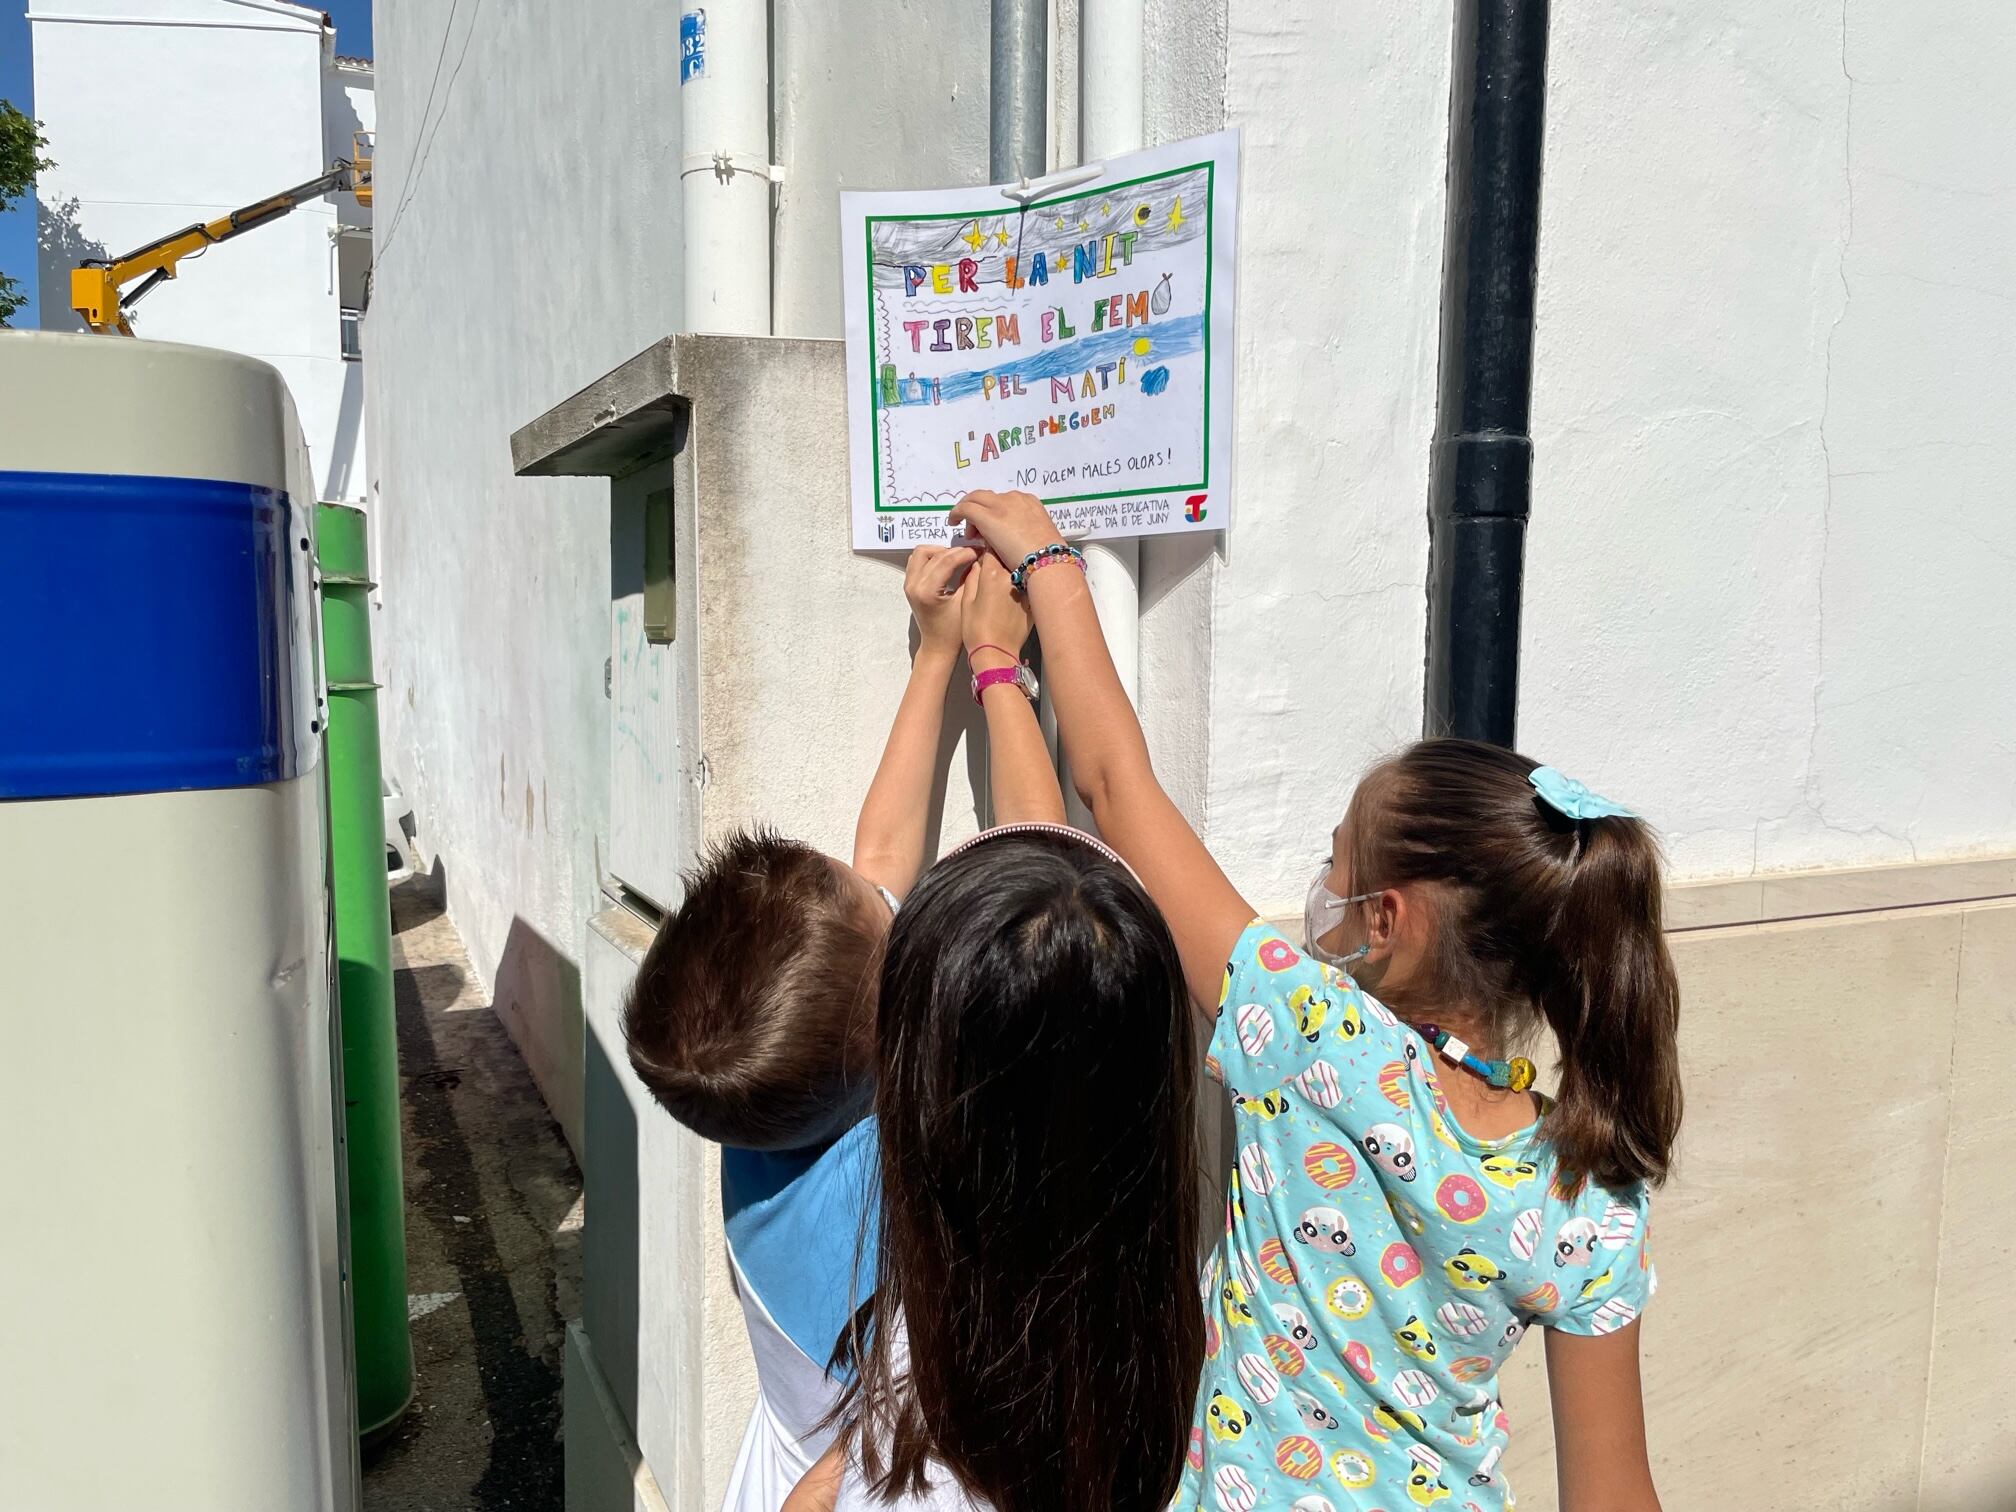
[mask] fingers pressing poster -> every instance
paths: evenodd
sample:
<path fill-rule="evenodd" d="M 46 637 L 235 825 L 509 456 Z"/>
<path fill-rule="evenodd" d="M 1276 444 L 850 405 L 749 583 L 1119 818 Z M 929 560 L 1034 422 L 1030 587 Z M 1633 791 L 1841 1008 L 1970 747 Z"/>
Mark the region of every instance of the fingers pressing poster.
<path fill-rule="evenodd" d="M 1122 537 L 1224 528 L 1229 501 L 1237 133 L 1228 131 L 1051 176 L 1067 185 L 1021 202 L 1015 186 L 841 195 L 855 549 L 901 549 L 946 538 L 945 512 L 969 489 L 1024 490 L 1042 498 L 1068 538 Z"/>

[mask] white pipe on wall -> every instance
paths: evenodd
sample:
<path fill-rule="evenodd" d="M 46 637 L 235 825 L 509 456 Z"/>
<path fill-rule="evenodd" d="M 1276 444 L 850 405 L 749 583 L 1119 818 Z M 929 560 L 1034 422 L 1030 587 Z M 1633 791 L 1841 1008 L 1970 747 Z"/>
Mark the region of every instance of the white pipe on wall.
<path fill-rule="evenodd" d="M 1088 162 L 1144 146 L 1145 0 L 1081 0 L 1080 103 L 1080 145 L 1082 158 Z"/>
<path fill-rule="evenodd" d="M 687 0 L 681 19 L 682 242 L 685 325 L 689 331 L 739 334 L 771 333 L 772 189 L 777 171 L 770 162 L 770 104 L 768 6 L 765 0 Z"/>
<path fill-rule="evenodd" d="M 1080 0 L 1080 82 L 1079 161 L 1089 163 L 1142 147 L 1145 62 L 1144 0 Z M 1084 549 L 1088 586 L 1120 680 L 1129 701 L 1138 703 L 1139 653 L 1139 541 L 1089 542 Z M 1088 830 L 1094 828 L 1088 811 L 1080 804 L 1060 756 L 1059 763 L 1070 821 Z M 1053 711 L 1046 696 L 1042 710 L 1045 732 L 1054 752 L 1058 750 Z"/>
<path fill-rule="evenodd" d="M 1145 0 L 1082 0 L 1080 14 L 1080 160 L 1089 162 L 1140 149 L 1144 144 Z M 1127 540 L 1087 545 L 1085 553 L 1089 586 L 1122 684 L 1130 700 L 1137 700 L 1139 664 L 1139 541 Z"/>

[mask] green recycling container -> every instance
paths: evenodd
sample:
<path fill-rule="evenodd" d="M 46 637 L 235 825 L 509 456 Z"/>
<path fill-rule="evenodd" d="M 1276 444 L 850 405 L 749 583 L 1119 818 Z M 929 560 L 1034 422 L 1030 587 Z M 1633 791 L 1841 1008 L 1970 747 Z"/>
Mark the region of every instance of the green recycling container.
<path fill-rule="evenodd" d="M 395 1422 L 412 1402 L 414 1376 L 408 1323 L 400 1112 L 377 698 L 371 655 L 368 551 L 364 513 L 352 507 L 325 503 L 318 507 L 317 555 L 321 578 L 323 645 L 329 696 L 326 759 L 347 1142 L 348 1210 L 359 1433 L 368 1436 Z"/>

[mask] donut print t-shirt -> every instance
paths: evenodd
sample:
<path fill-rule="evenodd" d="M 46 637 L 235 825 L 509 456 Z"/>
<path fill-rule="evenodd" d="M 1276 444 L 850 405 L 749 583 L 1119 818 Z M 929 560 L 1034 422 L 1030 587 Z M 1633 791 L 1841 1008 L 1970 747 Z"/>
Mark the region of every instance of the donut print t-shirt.
<path fill-rule="evenodd" d="M 1242 1512 L 1263 1508 L 1310 1512 L 1498 1512 L 1515 1504 L 1501 1471 L 1509 1425 L 1496 1397 L 1499 1367 L 1533 1324 L 1581 1334 L 1610 1333 L 1635 1321 L 1653 1289 L 1643 1191 L 1609 1191 L 1590 1183 L 1572 1198 L 1559 1190 L 1552 1153 L 1534 1127 L 1495 1142 L 1472 1139 L 1446 1114 L 1431 1047 L 1342 975 L 1302 955 L 1273 929 L 1257 921 L 1242 934 L 1226 972 L 1208 1067 L 1233 1096 L 1237 1166 L 1230 1180 L 1226 1232 L 1206 1272 L 1206 1359 L 1177 1507 Z"/>

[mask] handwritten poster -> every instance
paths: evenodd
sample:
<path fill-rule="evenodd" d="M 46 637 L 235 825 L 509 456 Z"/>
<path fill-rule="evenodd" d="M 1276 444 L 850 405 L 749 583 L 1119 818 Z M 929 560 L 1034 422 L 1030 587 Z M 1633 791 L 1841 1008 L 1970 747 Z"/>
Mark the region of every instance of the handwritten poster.
<path fill-rule="evenodd" d="M 1224 528 L 1229 502 L 1238 134 L 1225 132 L 1055 174 L 1025 205 L 1011 187 L 841 195 L 855 549 L 896 550 L 946 538 L 945 512 L 969 489 L 1024 490 L 1043 498 L 1067 538 L 1125 537 Z"/>

